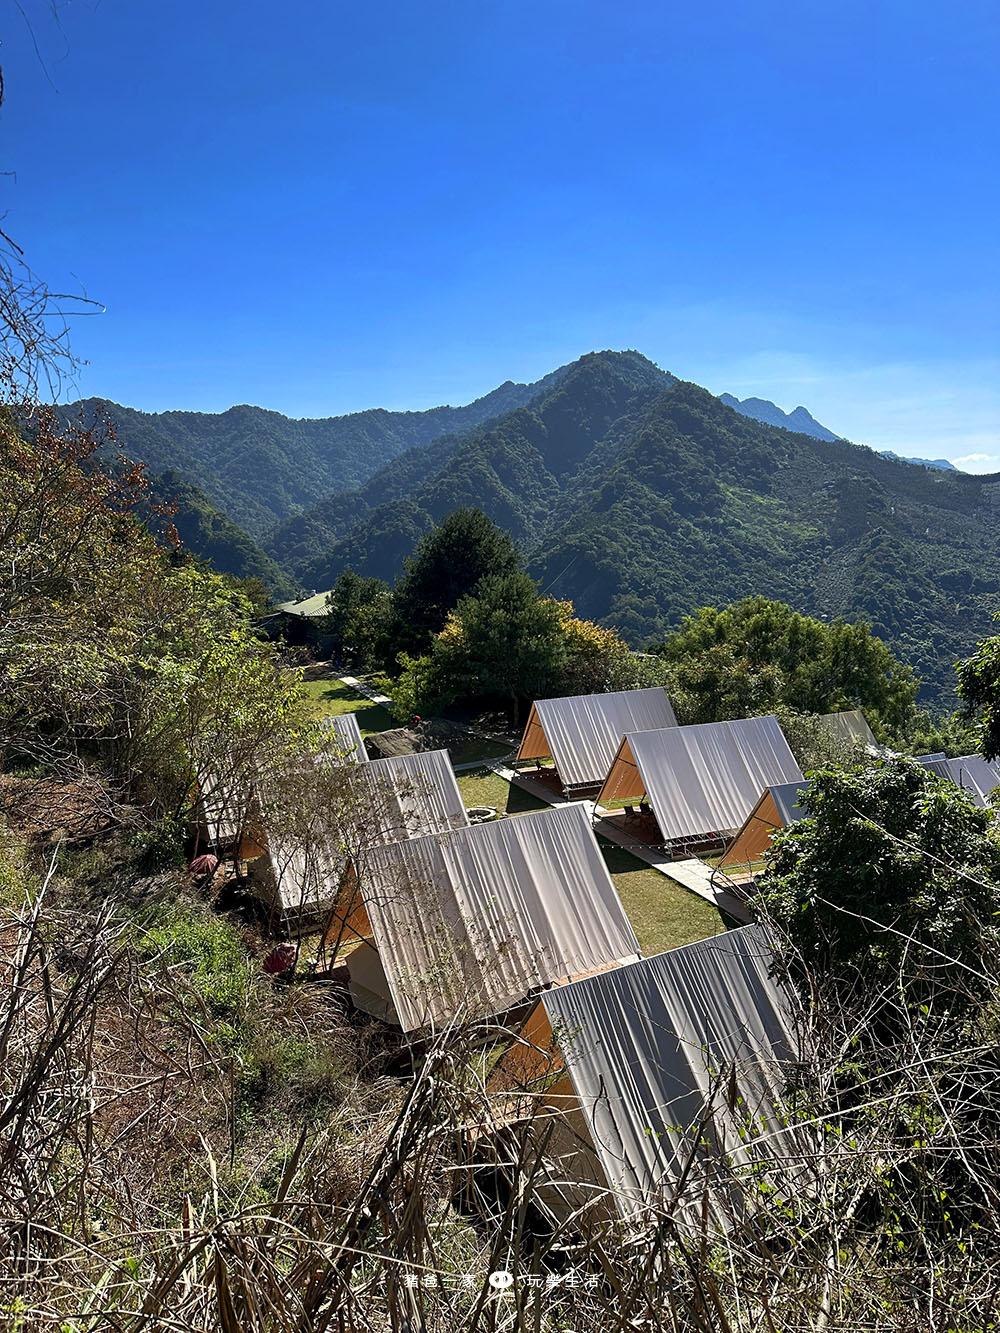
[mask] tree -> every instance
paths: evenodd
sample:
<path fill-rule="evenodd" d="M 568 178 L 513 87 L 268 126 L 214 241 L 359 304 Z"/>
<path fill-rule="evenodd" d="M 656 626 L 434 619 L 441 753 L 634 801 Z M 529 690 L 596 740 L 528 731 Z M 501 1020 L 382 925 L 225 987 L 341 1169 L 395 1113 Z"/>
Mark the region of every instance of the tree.
<path fill-rule="evenodd" d="M 362 576 L 348 569 L 340 575 L 327 597 L 327 613 L 323 627 L 333 638 L 346 662 L 360 670 L 371 670 L 382 661 L 392 610 L 392 596 L 388 585 L 380 579 Z"/>
<path fill-rule="evenodd" d="M 959 690 L 964 706 L 964 714 L 968 720 L 977 719 L 979 726 L 981 751 L 988 760 L 1000 758 L 1000 636 L 995 636 L 979 643 L 973 656 L 958 664 Z"/>
<path fill-rule="evenodd" d="M 0 420 L 0 542 L 6 555 L 0 581 L 0 753 L 73 775 L 83 765 L 99 771 L 110 793 L 142 806 L 153 816 L 180 812 L 199 762 L 235 756 L 249 770 L 259 753 L 284 744 L 298 717 L 298 691 L 273 650 L 255 634 L 253 604 L 228 581 L 201 568 L 179 552 L 176 540 L 161 543 L 139 520 L 147 487 L 142 469 L 124 462 L 114 474 L 97 464 L 97 438 L 82 430 L 61 431 L 52 412 L 36 411 L 28 426 L 12 412 Z"/>
<path fill-rule="evenodd" d="M 782 603 L 756 596 L 721 611 L 707 606 L 684 619 L 681 629 L 655 648 L 674 668 L 674 688 L 684 721 L 717 721 L 783 706 L 800 713 L 822 713 L 854 708 L 863 708 L 874 731 L 900 736 L 914 719 L 917 683 L 910 668 L 899 662 L 865 622 L 851 623 L 839 619 L 830 624 L 796 613 Z"/>
<path fill-rule="evenodd" d="M 838 973 L 872 989 L 903 986 L 909 998 L 928 996 L 963 979 L 963 968 L 979 969 L 1000 943 L 996 917 L 1000 904 L 1000 850 L 989 835 L 990 813 L 976 807 L 963 791 L 932 776 L 910 759 L 899 758 L 852 772 L 830 770 L 817 775 L 804 800 L 809 817 L 777 835 L 761 890 L 763 904 L 791 938 L 807 964 L 821 973 Z"/>
<path fill-rule="evenodd" d="M 428 650 L 432 637 L 444 628 L 447 617 L 456 607 L 461 598 L 471 592 L 483 578 L 511 575 L 521 567 L 520 555 L 511 538 L 477 509 L 464 508 L 455 511 L 421 540 L 412 558 L 405 563 L 405 572 L 394 590 L 390 650 L 393 660 L 400 651 L 415 654 Z"/>
<path fill-rule="evenodd" d="M 481 580 L 474 595 L 463 597 L 434 644 L 431 656 L 431 689 L 438 700 L 447 703 L 457 699 L 501 696 L 510 700 L 514 721 L 518 718 L 521 704 L 546 692 L 550 682 L 560 679 L 566 663 L 566 645 L 559 603 L 538 596 L 537 587 L 526 573 L 517 572 Z"/>

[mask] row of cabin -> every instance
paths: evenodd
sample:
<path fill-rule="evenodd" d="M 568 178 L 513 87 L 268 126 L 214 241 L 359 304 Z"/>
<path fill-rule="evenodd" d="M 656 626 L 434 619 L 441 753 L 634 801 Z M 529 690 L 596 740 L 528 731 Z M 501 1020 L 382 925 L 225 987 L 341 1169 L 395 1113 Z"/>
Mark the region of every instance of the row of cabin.
<path fill-rule="evenodd" d="M 238 827 L 241 808 L 223 810 L 221 782 L 206 782 L 205 815 L 214 817 L 214 835 L 250 852 L 248 880 L 286 921 L 318 918 L 357 1007 L 396 1024 L 412 1040 L 459 1022 L 481 1022 L 485 1030 L 515 1032 L 489 1078 L 493 1116 L 468 1131 L 472 1158 L 482 1152 L 485 1139 L 529 1118 L 546 1145 L 541 1196 L 555 1217 L 577 1209 L 590 1193 L 595 1217 L 611 1212 L 633 1217 L 661 1197 L 684 1151 L 704 1142 L 695 1107 L 722 1065 L 736 1072 L 763 1124 L 796 1049 L 788 1008 L 769 972 L 769 941 L 755 926 L 645 960 L 598 844 L 587 806 L 574 802 L 488 824 L 469 826 L 447 754 L 442 751 L 369 762 L 355 726 L 339 718 L 330 749 L 333 770 L 358 794 L 365 830 L 326 827 L 326 841 L 272 828 L 259 802 L 252 812 L 250 836 Z M 718 1150 L 728 1152 L 740 1138 L 739 1126 L 717 1124 Z"/>
<path fill-rule="evenodd" d="M 525 1121 L 545 1146 L 542 1180 L 553 1215 L 572 1216 L 583 1203 L 632 1218 L 665 1197 L 684 1162 L 708 1178 L 719 1155 L 789 1174 L 801 1159 L 802 1141 L 784 1129 L 783 1096 L 800 1049 L 786 998 L 772 976 L 770 942 L 758 925 L 644 959 L 595 837 L 589 809 L 581 802 L 470 827 L 446 751 L 368 761 L 354 718 L 337 718 L 331 731 L 330 765 L 356 798 L 357 819 L 331 828 L 327 810 L 304 811 L 306 831 L 258 819 L 239 847 L 248 851 L 250 883 L 286 921 L 315 919 L 358 1008 L 398 1025 L 410 1040 L 467 1021 L 517 1030 L 489 1075 L 493 1118 L 468 1129 L 470 1158 L 476 1160 L 488 1139 Z M 669 841 L 739 830 L 747 860 L 756 860 L 773 830 L 797 817 L 804 781 L 775 718 L 678 728 L 663 691 L 637 691 L 622 695 L 536 703 L 521 748 L 547 749 L 560 771 L 580 779 L 608 760 L 598 787 L 604 800 L 645 796 Z M 705 1128 L 705 1097 L 722 1079 L 739 1088 L 739 1098 L 724 1097 Z M 833 724 L 874 745 L 862 717 Z M 571 793 L 595 782 L 566 782 Z"/>

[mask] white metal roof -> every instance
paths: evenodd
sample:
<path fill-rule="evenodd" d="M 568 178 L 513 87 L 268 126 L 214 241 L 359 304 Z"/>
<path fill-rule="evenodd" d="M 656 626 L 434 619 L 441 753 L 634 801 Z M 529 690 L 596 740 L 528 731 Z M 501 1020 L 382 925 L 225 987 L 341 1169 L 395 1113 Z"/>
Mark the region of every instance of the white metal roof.
<path fill-rule="evenodd" d="M 818 720 L 841 742 L 859 742 L 875 751 L 880 748 L 861 709 L 856 709 L 823 715 L 819 715 Z"/>
<path fill-rule="evenodd" d="M 323 719 L 321 726 L 324 736 L 324 752 L 327 758 L 333 759 L 337 762 L 368 762 L 368 755 L 364 745 L 356 714 L 352 712 L 329 716 Z"/>
<path fill-rule="evenodd" d="M 621 1212 L 629 1217 L 670 1188 L 692 1149 L 708 1096 L 721 1078 L 724 1093 L 733 1075 L 746 1110 L 773 1122 L 785 1080 L 784 1064 L 797 1053 L 790 1012 L 769 971 L 773 951 L 762 927 L 752 925 L 549 990 L 541 996 L 612 1193 Z M 718 1149 L 739 1160 L 744 1150 L 724 1096 L 716 1098 L 712 1129 Z M 771 1151 L 781 1151 L 779 1133 Z"/>
<path fill-rule="evenodd" d="M 534 703 L 517 758 L 527 759 L 551 756 L 565 786 L 596 785 L 604 780 L 623 735 L 627 732 L 677 726 L 676 719 L 668 697 L 661 687 L 645 689 L 539 700 Z"/>
<path fill-rule="evenodd" d="M 599 849 L 585 806 L 569 805 L 370 850 L 360 871 L 361 891 L 400 1022 L 404 1030 L 498 1012 L 528 997 L 538 987 L 640 954 L 637 941 Z"/>
<path fill-rule="evenodd" d="M 947 759 L 943 754 L 918 757 L 920 764 L 938 776 L 949 780 L 969 793 L 978 805 L 986 807 L 989 795 L 1000 783 L 1000 772 L 995 764 L 991 764 L 978 754 Z"/>
<path fill-rule="evenodd" d="M 467 826 L 469 821 L 447 750 L 443 749 L 372 760 L 358 766 L 353 782 L 362 783 L 368 801 L 359 811 L 360 818 L 371 828 L 364 841 L 387 843 L 446 832 Z"/>
<path fill-rule="evenodd" d="M 601 803 L 647 795 L 665 840 L 695 837 L 711 833 L 728 833 L 740 828 L 766 788 L 805 780 L 775 716 L 762 717 L 626 734 L 598 799 Z"/>

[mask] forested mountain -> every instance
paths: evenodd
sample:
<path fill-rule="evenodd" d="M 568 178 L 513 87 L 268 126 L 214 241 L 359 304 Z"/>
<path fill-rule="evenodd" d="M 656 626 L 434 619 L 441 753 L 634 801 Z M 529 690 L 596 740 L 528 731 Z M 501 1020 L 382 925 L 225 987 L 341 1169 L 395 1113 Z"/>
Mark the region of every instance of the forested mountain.
<path fill-rule="evenodd" d="M 297 584 L 248 534 L 214 506 L 200 490 L 175 471 L 169 471 L 151 479 L 150 501 L 159 506 L 167 506 L 171 512 L 151 518 L 151 526 L 156 530 L 171 522 L 176 529 L 184 548 L 200 558 L 208 560 L 217 572 L 243 578 L 259 578 L 275 597 L 292 597 Z"/>
<path fill-rule="evenodd" d="M 218 414 L 182 411 L 147 413 L 96 398 L 77 401 L 62 409 L 63 419 L 90 425 L 101 419 L 112 422 L 118 434 L 112 449 L 147 464 L 153 474 L 175 469 L 203 491 L 206 497 L 245 530 L 258 538 L 283 520 L 331 492 L 358 487 L 387 462 L 410 448 L 423 446 L 446 432 L 461 431 L 520 407 L 559 378 L 559 370 L 534 385 L 506 383 L 471 404 L 457 408 L 446 406 L 415 413 L 377 409 L 324 419 L 294 419 L 259 407 L 240 405 Z"/>
<path fill-rule="evenodd" d="M 696 607 L 762 593 L 824 617 L 864 615 L 940 696 L 949 693 L 953 662 L 987 631 L 1000 591 L 1000 483 L 997 478 L 931 470 L 883 458 L 868 448 L 791 433 L 741 415 L 698 386 L 672 379 L 636 353 L 585 356 L 528 405 L 482 427 L 402 455 L 355 494 L 341 494 L 278 530 L 269 547 L 309 586 L 326 587 L 346 567 L 392 579 L 418 536 L 458 505 L 473 503 L 514 534 L 528 552 L 530 569 L 553 594 L 573 599 L 580 614 L 618 626 L 636 644 L 655 638 Z"/>

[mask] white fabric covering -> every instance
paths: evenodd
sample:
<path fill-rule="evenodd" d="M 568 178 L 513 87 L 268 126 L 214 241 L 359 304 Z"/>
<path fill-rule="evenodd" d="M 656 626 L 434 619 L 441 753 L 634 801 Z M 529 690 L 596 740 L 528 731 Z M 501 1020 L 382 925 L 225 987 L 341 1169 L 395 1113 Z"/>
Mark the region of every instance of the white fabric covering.
<path fill-rule="evenodd" d="M 880 750 L 878 744 L 863 713 L 860 709 L 821 715 L 817 718 L 831 733 L 837 739 L 843 742 L 858 742 L 873 750 Z"/>
<path fill-rule="evenodd" d="M 269 837 L 267 853 L 250 864 L 249 873 L 251 882 L 273 907 L 290 919 L 316 917 L 329 909 L 339 890 L 348 866 L 348 857 L 333 846 L 310 845 L 280 837 Z"/>
<path fill-rule="evenodd" d="M 374 843 L 391 843 L 430 834 L 437 834 L 468 826 L 469 820 L 447 750 L 436 750 L 372 760 L 359 766 L 354 781 L 364 784 L 366 799 L 363 818 L 370 827 L 365 840 Z"/>
<path fill-rule="evenodd" d="M 565 786 L 596 785 L 604 780 L 623 735 L 627 732 L 677 726 L 676 719 L 668 697 L 661 687 L 646 689 L 541 700 L 535 702 L 518 757 L 527 759 L 551 756 Z M 548 747 L 527 743 L 536 715 Z"/>
<path fill-rule="evenodd" d="M 201 762 L 196 768 L 197 807 L 199 822 L 205 826 L 209 844 L 218 851 L 231 847 L 244 832 L 253 807 L 252 785 L 249 774 L 235 772 L 232 762 L 223 756 L 222 762 Z"/>
<path fill-rule="evenodd" d="M 361 889 L 374 936 L 403 1030 L 502 1011 L 548 983 L 640 954 L 639 946 L 597 844 L 586 808 L 570 805 L 370 850 L 361 871 Z"/>
<path fill-rule="evenodd" d="M 705 1099 L 721 1076 L 727 1086 L 735 1066 L 738 1092 L 745 1109 L 773 1124 L 786 1080 L 783 1063 L 796 1057 L 796 1046 L 789 1009 L 769 971 L 772 951 L 765 931 L 753 925 L 550 990 L 542 999 L 608 1181 L 622 1215 L 630 1216 L 669 1191 L 689 1155 L 705 1108 Z M 745 1159 L 734 1117 L 727 1111 L 724 1086 L 714 1103 L 712 1131 L 715 1148 Z M 777 1153 L 790 1150 L 779 1132 L 771 1147 Z"/>
<path fill-rule="evenodd" d="M 952 782 L 966 791 L 979 806 L 986 807 L 989 803 L 988 798 L 993 789 L 1000 784 L 1000 771 L 978 754 L 949 759 L 942 754 L 922 756 L 917 759 L 921 765 L 941 778 Z"/>
<path fill-rule="evenodd" d="M 368 762 L 368 757 L 355 713 L 346 713 L 328 717 L 323 720 L 322 726 L 324 733 L 324 749 L 327 755 L 339 762 Z"/>
<path fill-rule="evenodd" d="M 765 788 L 805 781 L 775 716 L 631 733 L 624 738 L 598 802 L 635 797 L 645 792 L 656 816 L 664 841 L 732 832 L 741 827 Z"/>

